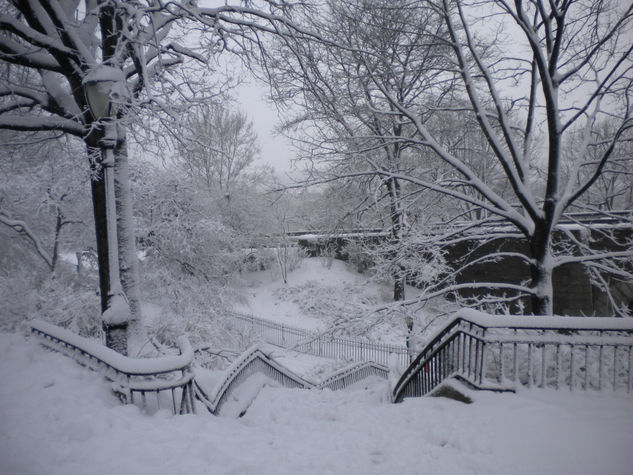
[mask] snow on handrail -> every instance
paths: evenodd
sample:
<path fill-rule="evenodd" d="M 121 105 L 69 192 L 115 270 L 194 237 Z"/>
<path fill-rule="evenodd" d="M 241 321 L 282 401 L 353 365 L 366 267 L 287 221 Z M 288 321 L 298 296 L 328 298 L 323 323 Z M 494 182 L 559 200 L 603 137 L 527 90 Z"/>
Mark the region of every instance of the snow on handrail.
<path fill-rule="evenodd" d="M 218 415 L 222 412 L 223 404 L 230 399 L 234 391 L 254 373 L 263 373 L 283 387 L 308 389 L 313 388 L 328 388 L 334 390 L 343 389 L 368 377 L 373 376 L 388 378 L 389 369 L 382 365 L 369 361 L 353 364 L 335 372 L 319 383 L 315 384 L 299 376 L 269 356 L 265 346 L 254 345 L 243 353 L 226 371 L 224 376 L 212 391 L 208 393 L 195 382 L 196 399 L 200 400 L 211 414 Z M 242 414 L 256 396 L 256 392 L 247 395 L 248 400 L 242 402 Z"/>
<path fill-rule="evenodd" d="M 462 309 L 454 314 L 452 321 L 461 320 L 465 320 L 483 327 L 490 328 L 533 329 L 561 329 L 596 331 L 633 331 L 633 318 L 605 317 L 583 317 L 561 316 L 517 316 L 507 315 L 501 316 L 488 314 L 472 309 Z"/>
<path fill-rule="evenodd" d="M 368 377 L 374 375 L 388 380 L 389 368 L 383 365 L 370 361 L 366 361 L 359 363 L 355 363 L 339 370 L 335 372 L 320 382 L 316 387 L 321 389 L 328 388 L 334 390 L 343 389 Z"/>
<path fill-rule="evenodd" d="M 149 359 L 135 359 L 120 354 L 96 342 L 77 335 L 72 332 L 40 320 L 35 320 L 30 323 L 32 333 L 39 337 L 42 344 L 70 356 L 79 363 L 97 371 L 103 371 L 105 377 L 114 382 L 113 389 L 124 402 L 134 404 L 134 394 L 139 392 L 143 409 L 147 409 L 146 393 L 153 393 L 156 397 L 156 408 L 160 409 L 160 392 L 170 392 L 173 414 L 194 412 L 193 395 L 193 373 L 191 369 L 193 358 L 193 351 L 186 337 L 182 336 L 177 341 L 181 354 L 177 356 L 173 356 Z"/>
<path fill-rule="evenodd" d="M 48 335 L 73 346 L 97 358 L 120 373 L 137 376 L 161 374 L 184 369 L 191 365 L 194 355 L 192 348 L 187 338 L 183 336 L 178 337 L 177 344 L 181 353 L 180 355 L 155 358 L 138 359 L 125 356 L 92 340 L 80 336 L 70 331 L 40 320 L 33 320 L 30 324 L 32 331 Z"/>
<path fill-rule="evenodd" d="M 557 388 L 561 386 L 602 389 L 608 383 L 615 390 L 624 386 L 631 393 L 633 369 L 633 319 L 592 317 L 493 316 L 469 309 L 464 309 L 455 313 L 452 319 L 432 336 L 428 343 L 404 372 L 393 390 L 394 402 L 410 395 L 422 395 L 430 391 L 448 377 L 458 373 L 477 388 L 495 378 L 494 383 L 503 383 L 510 373 L 513 385 L 534 385 L 538 382 L 541 387 L 549 386 Z M 489 361 L 494 361 L 496 366 L 492 367 Z"/>
<path fill-rule="evenodd" d="M 268 356 L 261 347 L 255 345 L 246 350 L 238 359 L 233 362 L 226 371 L 223 379 L 219 382 L 211 393 L 214 396 L 210 397 L 196 382 L 195 386 L 197 399 L 203 403 L 209 412 L 216 415 L 220 413 L 223 404 L 231 394 L 235 387 L 239 385 L 243 376 L 248 375 L 248 371 L 259 362 L 265 370 L 272 378 L 284 387 L 289 387 L 310 388 L 315 385 L 297 375 L 287 368 Z M 254 368 L 260 370 L 263 368 Z M 247 401 L 248 404 L 253 401 Z"/>

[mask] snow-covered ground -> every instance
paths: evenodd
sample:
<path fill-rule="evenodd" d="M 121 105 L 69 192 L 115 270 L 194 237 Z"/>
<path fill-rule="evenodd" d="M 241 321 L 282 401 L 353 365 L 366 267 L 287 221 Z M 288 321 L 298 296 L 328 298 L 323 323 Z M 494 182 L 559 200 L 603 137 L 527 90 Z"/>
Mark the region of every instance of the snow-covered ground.
<path fill-rule="evenodd" d="M 630 474 L 633 463 L 633 397 L 604 394 L 531 391 L 515 395 L 477 394 L 475 403 L 468 405 L 449 400 L 432 398 L 411 399 L 396 405 L 385 402 L 386 386 L 375 385 L 366 390 L 336 392 L 311 390 L 264 389 L 242 419 L 215 417 L 201 411 L 198 415 L 174 416 L 162 411 L 147 417 L 134 406 L 120 406 L 102 378 L 61 355 L 46 350 L 19 335 L 0 333 L 0 474 L 327 474 Z"/>
<path fill-rule="evenodd" d="M 405 319 L 392 316 L 387 318 L 382 314 L 374 313 L 375 309 L 392 301 L 391 286 L 370 281 L 367 275 L 360 274 L 349 268 L 343 261 L 327 258 L 305 258 L 300 260 L 298 267 L 288 273 L 288 284 L 284 284 L 276 269 L 247 273 L 243 277 L 247 284 L 245 291 L 246 302 L 235 309 L 281 323 L 307 329 L 323 330 L 329 328 L 343 329 L 349 335 L 361 335 L 376 341 L 399 344 L 404 344 L 406 332 Z M 412 297 L 420 292 L 411 287 L 407 287 L 407 296 Z"/>

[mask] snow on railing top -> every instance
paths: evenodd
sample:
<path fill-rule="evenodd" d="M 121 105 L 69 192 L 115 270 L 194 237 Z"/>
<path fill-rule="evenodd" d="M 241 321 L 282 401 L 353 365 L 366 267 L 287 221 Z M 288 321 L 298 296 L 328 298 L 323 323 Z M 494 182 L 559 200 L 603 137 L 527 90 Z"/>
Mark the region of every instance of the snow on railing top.
<path fill-rule="evenodd" d="M 227 368 L 224 376 L 215 386 L 210 395 L 201 390 L 197 385 L 197 397 L 207 408 L 212 413 L 217 415 L 223 402 L 230 394 L 233 383 L 253 361 L 260 360 L 286 378 L 290 380 L 298 386 L 307 389 L 315 385 L 299 376 L 267 355 L 264 350 L 266 345 L 254 345 L 249 348 Z"/>
<path fill-rule="evenodd" d="M 471 350 L 451 350 L 455 352 L 462 351 L 463 363 L 468 365 L 469 375 L 472 364 L 479 369 L 479 384 L 484 376 L 483 349 L 476 349 L 490 344 L 501 352 L 501 344 L 522 344 L 530 346 L 540 345 L 541 351 L 545 351 L 545 345 L 576 347 L 583 347 L 586 358 L 589 345 L 601 348 L 610 347 L 615 360 L 618 348 L 624 348 L 630 359 L 633 346 L 633 318 L 538 316 L 494 316 L 470 309 L 462 309 L 454 314 L 452 318 L 429 338 L 424 348 L 416 357 L 402 375 L 393 390 L 394 402 L 400 399 L 404 389 L 422 368 L 428 368 L 434 358 L 446 358 L 446 349 L 448 344 L 463 344 L 455 337 L 461 334 L 471 342 L 476 341 L 475 348 L 474 364 L 471 360 Z M 631 365 L 627 368 L 628 387 L 631 387 Z M 543 357 L 542 364 L 547 361 Z M 569 371 L 573 371 L 572 363 Z M 560 371 L 557 365 L 556 372 Z"/>
<path fill-rule="evenodd" d="M 488 314 L 471 309 L 462 309 L 455 313 L 451 321 L 448 322 L 447 327 L 457 320 L 464 320 L 483 327 L 490 328 L 529 329 L 568 329 L 592 331 L 633 331 L 633 318 L 605 317 L 582 317 L 560 316 L 515 316 L 507 315 L 501 316 Z"/>
<path fill-rule="evenodd" d="M 30 324 L 32 331 L 51 336 L 97 358 L 114 369 L 124 374 L 139 376 L 161 374 L 184 369 L 190 366 L 193 360 L 194 354 L 187 338 L 182 336 L 176 340 L 181 353 L 180 355 L 148 359 L 136 359 L 122 355 L 96 342 L 77 335 L 70 331 L 40 320 L 33 320 Z"/>
<path fill-rule="evenodd" d="M 328 376 L 317 384 L 316 387 L 320 388 L 324 388 L 334 384 L 335 383 L 349 377 L 354 377 L 355 375 L 367 370 L 372 370 L 373 373 L 378 374 L 382 374 L 385 379 L 387 379 L 389 371 L 388 367 L 372 361 L 363 361 L 365 362 L 354 363 L 338 370 Z"/>

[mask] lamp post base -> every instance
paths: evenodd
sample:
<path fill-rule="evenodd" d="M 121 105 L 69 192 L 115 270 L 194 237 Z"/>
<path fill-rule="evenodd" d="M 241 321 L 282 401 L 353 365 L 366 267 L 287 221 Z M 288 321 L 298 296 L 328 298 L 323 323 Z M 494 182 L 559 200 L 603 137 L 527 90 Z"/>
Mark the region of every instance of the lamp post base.
<path fill-rule="evenodd" d="M 125 356 L 128 356 L 127 339 L 127 332 L 128 322 L 121 324 L 117 324 L 109 325 L 103 322 L 102 326 L 105 336 L 105 345 L 110 348 Z"/>

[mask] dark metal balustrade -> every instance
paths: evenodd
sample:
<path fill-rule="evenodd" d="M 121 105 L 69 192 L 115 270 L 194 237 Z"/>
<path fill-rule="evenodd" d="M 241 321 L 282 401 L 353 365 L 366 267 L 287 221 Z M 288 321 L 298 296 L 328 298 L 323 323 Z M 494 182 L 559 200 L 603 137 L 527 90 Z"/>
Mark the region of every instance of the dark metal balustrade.
<path fill-rule="evenodd" d="M 430 342 L 401 376 L 392 393 L 393 401 L 398 402 L 407 397 L 421 396 L 430 393 L 449 378 L 456 377 L 476 389 L 514 390 L 520 387 L 533 387 L 576 390 L 606 390 L 631 392 L 633 371 L 633 319 L 577 317 L 496 317 L 472 311 L 462 311 L 457 314 Z"/>
<path fill-rule="evenodd" d="M 42 321 L 36 320 L 30 323 L 31 333 L 38 337 L 40 342 L 46 346 L 69 356 L 79 363 L 102 374 L 113 383 L 113 389 L 124 403 L 138 404 L 146 411 L 151 407 L 160 410 L 162 396 L 167 395 L 174 414 L 195 413 L 193 386 L 194 375 L 191 366 L 193 359 L 193 352 L 187 339 L 183 336 L 177 340 L 181 355 L 177 356 L 148 359 L 136 359 L 124 356 L 106 347 L 61 328 Z M 152 396 L 149 402 L 148 396 Z"/>

